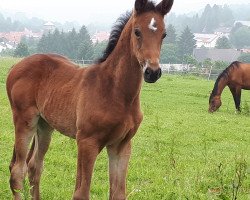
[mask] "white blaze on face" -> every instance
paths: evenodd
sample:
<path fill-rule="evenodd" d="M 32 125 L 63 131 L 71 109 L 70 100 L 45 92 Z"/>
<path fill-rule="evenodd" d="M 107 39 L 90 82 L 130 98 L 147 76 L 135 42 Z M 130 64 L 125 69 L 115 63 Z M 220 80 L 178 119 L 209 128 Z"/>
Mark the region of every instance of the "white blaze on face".
<path fill-rule="evenodd" d="M 148 59 L 145 64 L 143 66 L 143 73 L 145 73 L 146 69 L 150 66 L 149 63 Z"/>
<path fill-rule="evenodd" d="M 153 18 L 152 17 L 150 24 L 148 26 L 149 29 L 155 32 L 157 29 L 156 24 L 156 20 Z"/>

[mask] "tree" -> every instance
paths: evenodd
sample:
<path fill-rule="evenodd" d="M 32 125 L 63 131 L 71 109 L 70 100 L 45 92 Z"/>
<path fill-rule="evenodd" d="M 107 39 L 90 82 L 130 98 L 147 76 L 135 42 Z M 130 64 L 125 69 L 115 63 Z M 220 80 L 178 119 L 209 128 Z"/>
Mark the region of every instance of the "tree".
<path fill-rule="evenodd" d="M 175 64 L 180 62 L 178 54 L 178 50 L 176 45 L 174 44 L 164 44 L 162 45 L 161 54 L 161 63 L 170 63 Z"/>
<path fill-rule="evenodd" d="M 180 36 L 177 45 L 178 43 L 178 53 L 182 62 L 184 61 L 184 57 L 190 55 L 192 55 L 193 51 L 193 50 L 196 46 L 196 41 L 194 39 L 194 35 L 191 31 L 189 27 L 187 26 L 183 31 Z"/>
<path fill-rule="evenodd" d="M 51 52 L 51 41 L 53 40 L 52 35 L 50 32 L 47 34 L 43 34 L 41 39 L 39 40 L 37 48 L 37 52 L 43 53 L 47 53 Z"/>
<path fill-rule="evenodd" d="M 234 23 L 235 20 L 234 17 L 232 10 L 230 9 L 228 5 L 224 5 L 222 10 L 221 12 L 220 23 L 221 23 L 225 26 L 232 27 Z"/>
<path fill-rule="evenodd" d="M 238 30 L 237 30 L 230 35 L 230 39 L 233 45 L 238 49 L 239 49 L 250 46 L 250 28 L 245 26 L 241 26 L 243 27 L 238 28 Z"/>
<path fill-rule="evenodd" d="M 23 36 L 21 39 L 21 43 L 23 43 L 27 45 L 29 50 L 29 53 L 32 54 L 37 53 L 37 46 L 39 41 L 35 38 L 33 37 L 29 37 Z"/>
<path fill-rule="evenodd" d="M 224 7 L 216 5 L 216 4 L 212 7 L 208 4 L 207 4 L 199 20 L 199 30 L 200 32 L 209 33 L 213 33 L 215 29 L 219 27 L 220 25 L 227 26 L 232 26 L 234 22 L 233 12 L 232 11 L 229 7 L 225 5 Z"/>
<path fill-rule="evenodd" d="M 229 63 L 224 61 L 215 61 L 213 65 L 213 69 L 218 69 L 223 70 L 230 65 L 229 64 Z"/>
<path fill-rule="evenodd" d="M 197 66 L 198 64 L 198 62 L 193 56 L 189 55 L 184 57 L 185 61 L 185 63 L 190 65 L 193 66 Z"/>
<path fill-rule="evenodd" d="M 24 57 L 29 55 L 29 53 L 27 45 L 23 43 L 19 43 L 17 47 L 14 52 L 14 56 L 17 57 Z"/>
<path fill-rule="evenodd" d="M 93 59 L 96 60 L 102 56 L 103 55 L 103 51 L 104 51 L 107 45 L 108 41 L 101 41 L 103 42 L 98 42 L 94 44 L 94 48 Z"/>
<path fill-rule="evenodd" d="M 238 59 L 239 61 L 247 63 L 250 63 L 250 53 L 243 53 Z"/>
<path fill-rule="evenodd" d="M 211 67 L 213 64 L 212 60 L 209 58 L 208 58 L 204 60 L 203 63 L 203 67 Z"/>
<path fill-rule="evenodd" d="M 200 30 L 201 31 L 206 32 L 207 27 L 207 23 L 209 19 L 209 18 L 211 15 L 212 9 L 210 5 L 211 4 L 207 4 L 201 16 L 199 24 Z"/>
<path fill-rule="evenodd" d="M 176 38 L 177 36 L 176 31 L 174 26 L 170 24 L 170 25 L 167 26 L 167 32 L 166 30 L 167 35 L 165 39 L 164 40 L 164 44 L 176 44 Z"/>
<path fill-rule="evenodd" d="M 55 29 L 55 30 L 52 35 L 51 37 L 50 44 L 50 52 L 61 54 L 64 54 L 62 53 L 63 51 L 62 45 L 64 41 L 62 39 L 62 34 L 65 34 L 62 32 L 61 34 L 58 29 Z"/>
<path fill-rule="evenodd" d="M 80 59 L 89 60 L 93 59 L 93 44 L 92 42 L 89 34 L 86 27 L 84 26 L 82 26 L 79 32 L 78 36 L 79 44 L 77 54 L 77 59 Z"/>
<path fill-rule="evenodd" d="M 232 48 L 232 46 L 228 38 L 224 36 L 220 38 L 216 41 L 216 45 L 215 48 L 220 49 L 228 49 Z"/>
<path fill-rule="evenodd" d="M 76 31 L 74 27 L 71 32 L 70 31 L 67 37 L 67 54 L 70 58 L 75 59 L 77 58 L 77 48 L 79 44 L 77 32 Z"/>

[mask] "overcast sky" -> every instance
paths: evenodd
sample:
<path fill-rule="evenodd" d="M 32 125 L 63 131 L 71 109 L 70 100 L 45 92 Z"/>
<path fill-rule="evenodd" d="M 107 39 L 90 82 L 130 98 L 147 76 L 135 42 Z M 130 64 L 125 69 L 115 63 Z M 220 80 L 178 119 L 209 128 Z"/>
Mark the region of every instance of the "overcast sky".
<path fill-rule="evenodd" d="M 61 22 L 70 21 L 77 21 L 80 23 L 91 23 L 91 21 L 98 21 L 98 19 L 107 16 L 114 16 L 114 20 L 122 13 L 133 8 L 135 0 L 1 0 L 0 9 L 10 12 L 15 12 L 19 11 L 27 13 L 27 16 L 30 17 L 34 16 L 42 18 L 49 21 L 57 21 Z M 198 11 L 203 8 L 204 8 L 206 4 L 214 5 L 215 4 L 219 5 L 230 4 L 237 4 L 250 3 L 250 0 L 175 0 L 174 5 L 171 11 L 178 14 L 191 12 L 194 11 Z M 160 0 L 156 0 L 156 2 L 160 2 Z"/>

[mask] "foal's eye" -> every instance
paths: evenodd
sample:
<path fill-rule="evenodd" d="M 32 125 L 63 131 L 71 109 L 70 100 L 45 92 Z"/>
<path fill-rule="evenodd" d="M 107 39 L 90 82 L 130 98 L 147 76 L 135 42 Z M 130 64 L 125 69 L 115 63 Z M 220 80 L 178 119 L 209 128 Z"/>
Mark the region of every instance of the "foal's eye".
<path fill-rule="evenodd" d="M 167 35 L 166 31 L 164 34 L 163 32 L 162 39 L 164 39 Z"/>
<path fill-rule="evenodd" d="M 140 32 L 139 28 L 135 28 L 134 33 L 137 38 L 140 38 L 141 36 L 141 30 Z"/>

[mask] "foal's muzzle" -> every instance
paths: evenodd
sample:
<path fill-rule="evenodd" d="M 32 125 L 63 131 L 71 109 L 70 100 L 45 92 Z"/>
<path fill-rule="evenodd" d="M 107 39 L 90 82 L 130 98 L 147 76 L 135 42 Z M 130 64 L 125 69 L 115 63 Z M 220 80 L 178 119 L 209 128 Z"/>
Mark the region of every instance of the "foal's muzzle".
<path fill-rule="evenodd" d="M 144 78 L 145 82 L 150 83 L 154 83 L 161 77 L 162 73 L 161 68 L 159 68 L 155 70 L 151 69 L 153 68 L 147 67 L 145 71 L 144 72 Z"/>

